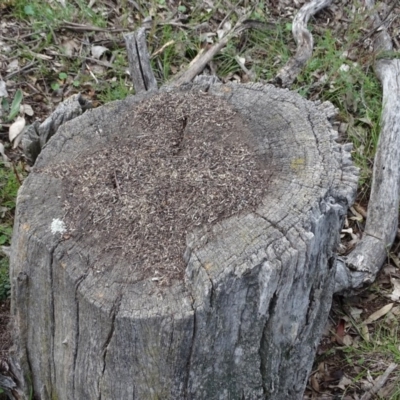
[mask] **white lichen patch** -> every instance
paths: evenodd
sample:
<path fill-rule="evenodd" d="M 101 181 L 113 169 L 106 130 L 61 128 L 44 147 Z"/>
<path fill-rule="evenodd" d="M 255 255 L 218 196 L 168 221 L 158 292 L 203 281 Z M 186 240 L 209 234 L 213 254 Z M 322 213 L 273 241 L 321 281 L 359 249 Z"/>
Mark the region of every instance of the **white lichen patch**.
<path fill-rule="evenodd" d="M 51 224 L 51 230 L 52 234 L 54 234 L 58 233 L 62 234 L 66 232 L 66 226 L 64 222 L 62 220 L 54 218 Z"/>

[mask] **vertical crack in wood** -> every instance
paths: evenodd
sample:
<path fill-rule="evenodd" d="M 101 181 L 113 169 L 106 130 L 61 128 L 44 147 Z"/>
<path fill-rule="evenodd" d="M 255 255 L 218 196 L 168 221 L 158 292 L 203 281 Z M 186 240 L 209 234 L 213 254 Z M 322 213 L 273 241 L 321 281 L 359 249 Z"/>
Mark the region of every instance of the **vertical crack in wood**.
<path fill-rule="evenodd" d="M 148 91 L 148 84 L 146 81 L 144 74 L 142 63 L 142 61 L 140 57 L 140 53 L 137 40 L 137 35 L 135 35 L 135 39 L 134 43 L 136 50 L 137 57 L 137 61 L 138 67 L 140 71 L 140 75 L 142 78 L 143 84 L 145 91 Z"/>
<path fill-rule="evenodd" d="M 189 386 L 190 376 L 192 361 L 193 353 L 196 337 L 197 332 L 196 321 L 196 309 L 194 304 L 195 302 L 194 298 L 189 294 L 191 298 L 192 302 L 191 303 L 191 307 L 193 311 L 193 320 L 192 335 L 189 354 L 186 366 L 186 374 L 184 386 L 185 400 L 190 399 L 189 392 Z"/>
<path fill-rule="evenodd" d="M 98 389 L 99 395 L 98 400 L 102 400 L 101 384 L 101 380 L 103 379 L 106 368 L 106 359 L 109 345 L 113 336 L 115 329 L 115 320 L 120 308 L 121 303 L 123 294 L 121 292 L 116 299 L 110 311 L 111 321 L 111 326 L 105 342 L 102 348 L 102 359 L 103 365 L 101 374 L 98 381 Z"/>
<path fill-rule="evenodd" d="M 145 28 L 141 27 L 135 32 L 124 35 L 128 56 L 130 74 L 133 82 L 136 94 L 154 89 L 157 89 L 157 82 L 151 67 L 150 60 L 146 43 Z"/>
<path fill-rule="evenodd" d="M 49 392 L 50 390 L 50 398 L 52 399 L 56 397 L 55 388 L 57 387 L 56 382 L 56 372 L 54 352 L 55 332 L 55 317 L 54 294 L 55 290 L 54 289 L 53 273 L 54 263 L 54 253 L 57 247 L 60 242 L 59 242 L 51 249 L 49 254 L 50 256 L 49 270 L 50 290 L 50 328 L 51 332 L 50 337 L 50 346 L 51 358 L 49 361 L 50 385 Z"/>
<path fill-rule="evenodd" d="M 77 280 L 77 281 L 75 285 L 75 293 L 74 295 L 76 308 L 75 325 L 76 323 L 75 330 L 75 347 L 73 351 L 73 370 L 72 393 L 75 394 L 75 387 L 76 367 L 79 344 L 80 327 L 79 314 L 80 311 L 79 306 L 78 293 L 79 287 L 85 278 L 87 277 L 88 273 L 87 273 L 83 275 Z"/>
<path fill-rule="evenodd" d="M 271 381 L 272 385 L 272 378 L 269 374 L 267 370 L 267 356 L 268 348 L 267 344 L 269 340 L 268 338 L 269 328 L 269 324 L 272 317 L 274 315 L 278 297 L 275 291 L 272 297 L 269 306 L 268 314 L 268 318 L 265 324 L 261 338 L 260 343 L 259 351 L 260 361 L 260 371 L 262 382 L 262 387 L 265 399 L 271 393 L 271 389 L 267 389 L 266 382 Z"/>
<path fill-rule="evenodd" d="M 19 316 L 20 323 L 18 325 L 18 339 L 19 339 L 17 351 L 18 355 L 16 360 L 13 356 L 10 365 L 13 375 L 17 378 L 17 386 L 21 391 L 25 393 L 31 390 L 33 384 L 32 380 L 33 370 L 30 352 L 28 346 L 28 325 L 27 327 L 28 320 L 27 316 L 28 310 L 27 302 L 30 297 L 29 288 L 29 275 L 25 272 L 20 272 L 16 278 L 15 293 L 15 297 L 18 301 L 18 306 L 19 314 L 23 314 L 22 318 Z M 25 364 L 26 363 L 28 370 L 21 369 L 21 364 Z"/>

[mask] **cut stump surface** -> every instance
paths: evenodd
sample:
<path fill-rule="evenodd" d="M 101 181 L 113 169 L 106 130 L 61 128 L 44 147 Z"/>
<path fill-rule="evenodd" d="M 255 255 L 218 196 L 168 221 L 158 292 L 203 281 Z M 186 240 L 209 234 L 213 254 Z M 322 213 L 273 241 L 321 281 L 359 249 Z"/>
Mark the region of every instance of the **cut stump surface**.
<path fill-rule="evenodd" d="M 301 399 L 331 303 L 335 276 L 335 251 L 343 218 L 356 193 L 357 173 L 350 160 L 350 146 L 336 144 L 336 134 L 327 119 L 333 116 L 331 104 L 314 104 L 292 92 L 260 84 L 242 85 L 213 84 L 204 90 L 195 85 L 142 94 L 89 111 L 62 126 L 45 147 L 19 193 L 11 257 L 12 301 L 16 341 L 13 355 L 28 397 L 30 383 L 39 399 Z"/>

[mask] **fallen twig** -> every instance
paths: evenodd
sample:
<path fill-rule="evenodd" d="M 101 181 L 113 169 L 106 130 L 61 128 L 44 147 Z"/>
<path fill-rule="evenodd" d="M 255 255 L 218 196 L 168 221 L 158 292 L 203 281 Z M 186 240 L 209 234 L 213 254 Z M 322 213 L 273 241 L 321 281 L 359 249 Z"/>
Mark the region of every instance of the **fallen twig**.
<path fill-rule="evenodd" d="M 124 28 L 102 28 L 91 25 L 84 25 L 67 21 L 64 21 L 64 24 L 60 26 L 60 29 L 66 29 L 75 31 L 79 32 L 86 31 L 92 31 L 105 32 L 112 33 L 121 32 L 125 32 L 128 30 Z"/>
<path fill-rule="evenodd" d="M 177 77 L 173 80 L 172 85 L 179 86 L 192 80 L 199 74 L 202 72 L 205 67 L 223 47 L 225 47 L 229 41 L 236 35 L 249 28 L 250 24 L 246 24 L 247 16 L 242 16 L 238 21 L 234 27 L 223 37 L 216 43 L 207 50 L 199 53 L 195 60 L 193 60 L 188 69 L 181 74 L 178 74 Z"/>
<path fill-rule="evenodd" d="M 312 54 L 313 46 L 313 37 L 307 28 L 307 24 L 311 16 L 315 15 L 319 11 L 332 3 L 332 0 L 314 0 L 305 4 L 304 4 L 294 18 L 292 26 L 292 32 L 297 45 L 296 53 L 277 74 L 274 80 L 274 82 L 279 84 L 284 87 L 289 87 L 294 81 Z"/>
<path fill-rule="evenodd" d="M 375 383 L 371 389 L 362 396 L 360 400 L 370 400 L 373 396 L 377 394 L 380 389 L 384 386 L 390 375 L 397 367 L 398 365 L 394 363 L 391 363 L 383 374 L 377 379 L 376 379 Z"/>
<path fill-rule="evenodd" d="M 16 71 L 14 71 L 10 73 L 5 76 L 5 80 L 7 80 L 14 76 L 19 74 L 23 72 L 26 72 L 32 69 L 32 68 L 39 62 L 35 60 L 30 62 L 23 67 Z"/>

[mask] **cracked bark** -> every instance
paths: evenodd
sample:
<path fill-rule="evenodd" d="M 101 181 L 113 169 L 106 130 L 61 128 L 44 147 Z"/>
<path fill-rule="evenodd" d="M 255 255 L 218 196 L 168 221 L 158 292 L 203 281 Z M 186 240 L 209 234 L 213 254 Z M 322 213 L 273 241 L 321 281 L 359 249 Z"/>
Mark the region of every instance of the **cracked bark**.
<path fill-rule="evenodd" d="M 220 221 L 207 229 L 188 232 L 186 251 L 183 255 L 187 264 L 184 279 L 162 288 L 149 278 L 140 281 L 130 280 L 129 261 L 104 252 L 104 244 L 87 232 L 78 238 L 53 234 L 50 229 L 53 218 L 64 219 L 63 187 L 60 180 L 43 170 L 55 168 L 63 161 L 82 157 L 95 146 L 110 146 L 116 133 L 120 136 L 139 133 L 126 123 L 144 99 L 158 94 L 145 93 L 88 112 L 62 127 L 41 152 L 33 169 L 19 193 L 11 260 L 12 299 L 16 328 L 16 346 L 13 356 L 26 380 L 31 373 L 34 394 L 44 400 L 54 397 L 65 399 L 144 399 L 150 397 L 168 399 L 220 399 L 237 398 L 287 400 L 301 396 L 329 310 L 333 293 L 334 276 L 332 262 L 343 217 L 355 197 L 357 172 L 348 161 L 350 148 L 335 143 L 336 135 L 328 121 L 332 114 L 332 106 L 311 103 L 294 93 L 267 85 L 223 85 L 213 82 L 207 84 L 208 96 L 217 96 L 241 116 L 255 155 L 268 173 L 265 195 L 256 208 Z M 200 90 L 204 88 L 204 79 L 199 85 L 192 84 L 164 90 Z M 18 276 L 27 276 L 26 290 L 18 290 Z M 96 262 L 106 259 L 112 267 L 98 271 Z M 51 302 L 54 308 L 54 327 L 51 321 Z"/>

